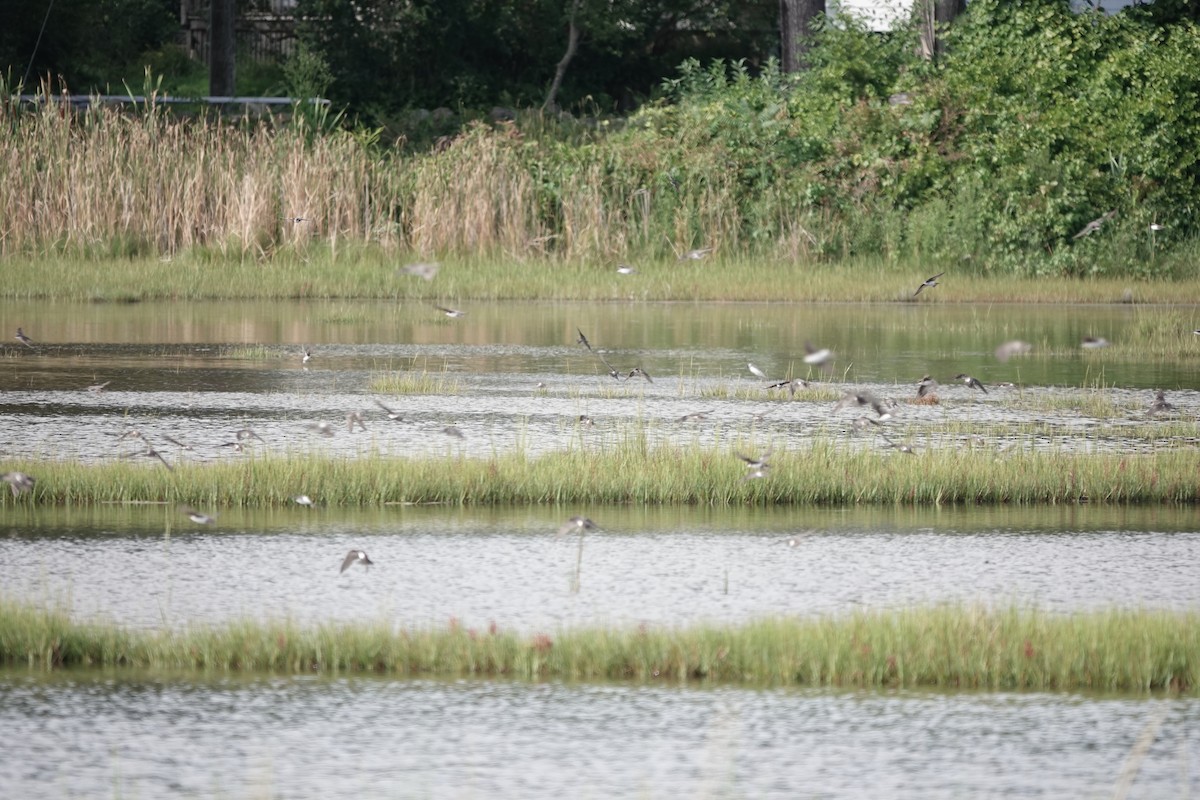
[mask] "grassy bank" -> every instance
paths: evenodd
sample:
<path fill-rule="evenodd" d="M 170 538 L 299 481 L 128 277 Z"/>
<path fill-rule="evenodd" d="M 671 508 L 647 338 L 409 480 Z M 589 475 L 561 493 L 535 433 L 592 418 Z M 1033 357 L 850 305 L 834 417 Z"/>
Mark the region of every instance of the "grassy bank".
<path fill-rule="evenodd" d="M 717 254 L 702 261 L 680 261 L 674 258 L 603 257 L 581 261 L 521 260 L 505 256 L 443 259 L 438 275 L 430 282 L 405 274 L 400 268 L 419 257 L 413 253 L 371 245 L 354 244 L 335 247 L 322 243 L 245 256 L 204 249 L 179 252 L 166 259 L 144 255 L 97 258 L 77 254 L 47 255 L 12 254 L 4 258 L 5 280 L 0 287 L 0 298 L 124 302 L 160 299 L 269 299 L 314 298 L 442 300 L 487 300 L 698 301 L 932 303 L 1174 303 L 1200 296 L 1199 258 L 1191 258 L 1177 280 L 1104 277 L 1077 279 L 1054 277 L 988 276 L 950 269 L 937 288 L 914 299 L 916 285 L 943 266 L 918 259 L 855 259 L 832 264 Z M 622 276 L 615 271 L 618 261 L 632 261 L 639 272 Z"/>
<path fill-rule="evenodd" d="M 171 472 L 155 464 L 120 461 L 92 464 L 56 461 L 27 461 L 5 465 L 36 477 L 34 491 L 14 498 L 5 492 L 0 504 L 74 504 L 144 502 L 186 503 L 207 508 L 287 505 L 296 494 L 309 494 L 319 505 L 357 507 L 397 503 L 429 503 L 475 505 L 510 503 L 600 504 L 613 503 L 738 505 L 745 504 L 803 504 L 826 505 L 879 504 L 1200 503 L 1200 470 L 1193 449 L 1161 450 L 1152 454 L 1033 452 L 998 452 L 991 448 L 929 449 L 911 455 L 894 450 L 858 450 L 835 441 L 819 441 L 810 448 L 775 453 L 765 477 L 747 481 L 745 465 L 730 452 L 697 446 L 650 445 L 635 438 L 609 447 L 563 451 L 535 457 L 519 452 L 492 457 L 340 458 L 311 455 L 250 457 L 234 462 L 204 465 L 181 463 Z"/>
<path fill-rule="evenodd" d="M 66 667 L 125 667 L 219 671 L 329 672 L 364 671 L 420 675 L 500 675 L 524 678 L 736 681 L 785 685 L 974 687 L 996 689 L 1151 691 L 1160 690 L 1192 691 L 1200 682 L 1200 614 L 1111 610 L 1056 617 L 1036 610 L 945 607 L 861 613 L 824 619 L 771 619 L 733 626 L 701 626 L 679 629 L 599 629 L 518 635 L 494 628 L 474 631 L 453 623 L 442 629 L 397 629 L 393 623 L 299 625 L 293 622 L 240 621 L 217 627 L 170 632 L 131 631 L 112 624 L 74 622 L 64 613 L 0 601 L 0 663 L 43 669 Z"/>

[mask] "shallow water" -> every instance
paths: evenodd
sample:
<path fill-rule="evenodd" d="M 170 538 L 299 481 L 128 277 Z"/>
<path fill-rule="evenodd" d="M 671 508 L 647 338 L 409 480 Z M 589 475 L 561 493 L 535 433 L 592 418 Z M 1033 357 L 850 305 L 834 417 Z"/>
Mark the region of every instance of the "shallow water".
<path fill-rule="evenodd" d="M 774 615 L 815 615 L 940 603 L 1031 604 L 1056 613 L 1108 607 L 1200 608 L 1200 538 L 1194 509 L 1076 507 L 1052 509 L 711 510 L 690 508 L 480 509 L 394 507 L 366 512 L 325 510 L 225 511 L 211 527 L 193 525 L 171 507 L 0 510 L 0 583 L 6 595 L 39 604 L 65 604 L 79 616 L 108 618 L 136 628 L 218 622 L 240 617 L 388 621 L 398 627 L 444 624 L 451 616 L 467 626 L 497 625 L 526 632 L 581 626 L 737 622 Z M 603 527 L 584 536 L 556 534 L 563 519 L 581 510 Z M 364 548 L 377 565 L 337 572 L 350 548 Z"/>
<path fill-rule="evenodd" d="M 1160 725 L 1133 785 L 1133 797 L 1187 797 L 1200 791 L 1200 700 L 1038 694 L 793 690 L 693 686 L 402 680 L 369 677 L 206 679 L 95 673 L 31 676 L 0 672 L 0 724 L 6 733 L 5 758 L 0 760 L 0 782 L 11 797 L 360 797 L 381 798 L 560 797 L 949 798 L 972 797 L 1045 798 L 1109 797 L 1140 734 L 1157 720 Z"/>
<path fill-rule="evenodd" d="M 172 462 L 238 458 L 232 434 L 249 425 L 264 438 L 251 449 L 278 452 L 485 454 L 520 449 L 534 454 L 580 441 L 620 437 L 629 427 L 648 428 L 652 440 L 723 442 L 750 435 L 786 437 L 795 443 L 817 434 L 845 435 L 859 410 L 831 413 L 832 403 L 768 392 L 746 367 L 752 361 L 773 380 L 808 376 L 829 392 L 863 388 L 904 401 L 924 373 L 941 380 L 941 407 L 904 406 L 891 426 L 893 436 L 915 438 L 924 446 L 958 446 L 966 437 L 923 440 L 923 429 L 947 421 L 1036 426 L 1039 434 L 997 443 L 1012 447 L 1105 448 L 1155 445 L 1127 438 L 1130 426 L 1144 426 L 1152 388 L 1169 389 L 1178 412 L 1167 417 L 1194 422 L 1199 406 L 1192 367 L 1200 348 L 1189 328 L 1180 332 L 1186 357 L 1178 361 L 1130 358 L 1112 363 L 1078 347 L 1084 334 L 1116 340 L 1143 315 L 1197 316 L 1195 308 L 892 305 L 491 303 L 472 305 L 466 318 L 450 321 L 426 304 L 328 301 L 324 302 L 143 303 L 128 305 L 9 303 L 0 309 L 0 331 L 23 326 L 37 348 L 7 340 L 0 378 L 0 454 L 97 460 L 137 454 L 138 448 L 117 437 L 136 427 Z M 1079 398 L 1101 396 L 1131 410 L 1119 419 L 1097 419 L 1073 410 L 1041 411 L 1023 401 L 1032 397 Z M 443 393 L 392 396 L 371 390 L 378 379 L 404 375 L 442 382 Z M 654 379 L 613 382 L 601 360 L 576 343 L 578 328 L 622 375 L 639 366 Z M 1019 337 L 1035 344 L 1034 354 L 1001 363 L 992 354 L 997 343 Z M 803 364 L 804 346 L 808 341 L 837 352 L 829 374 Z M 987 395 L 952 382 L 963 371 L 994 387 Z M 367 430 L 346 430 L 346 413 L 363 410 Z M 406 418 L 392 423 L 374 403 L 380 399 Z M 335 435 L 317 436 L 308 425 L 329 422 Z M 449 424 L 460 428 L 465 438 L 453 439 L 440 432 Z M 705 411 L 703 421 L 679 422 L 681 416 Z M 580 429 L 579 416 L 592 417 L 596 427 Z M 308 365 L 300 360 L 305 346 L 314 352 Z M 108 382 L 102 393 L 85 388 Z M 167 443 L 167 435 L 191 449 Z"/>
<path fill-rule="evenodd" d="M 520 449 L 530 453 L 614 441 L 635 430 L 658 440 L 727 448 L 766 440 L 788 450 L 830 434 L 869 448 L 877 441 L 848 434 L 857 410 L 832 414 L 830 401 L 770 394 L 745 366 L 752 361 L 774 379 L 809 375 L 802 358 L 806 341 L 838 352 L 835 370 L 814 375 L 828 391 L 861 388 L 905 400 L 923 373 L 942 380 L 940 407 L 901 406 L 890 432 L 923 447 L 960 447 L 973 437 L 929 432 L 949 421 L 1013 427 L 988 443 L 1004 448 L 1090 450 L 1196 446 L 1197 308 L 894 305 L 596 304 L 473 303 L 464 319 L 449 321 L 425 304 L 332 302 L 102 305 L 6 302 L 0 309 L 0 331 L 22 326 L 37 348 L 6 340 L 0 372 L 0 468 L 27 455 L 105 460 L 140 452 L 123 434 L 135 427 L 173 463 L 237 459 L 234 431 L 251 426 L 262 438 L 253 451 L 481 455 Z M 1109 797 L 1137 735 L 1161 712 L 1164 721 L 1135 784 L 1134 797 L 1196 796 L 1200 707 L 1196 701 L 1038 694 L 798 691 L 729 687 L 244 677 L 0 671 L 0 726 L 7 732 L 0 784 L 13 797 L 494 797 Z M 238 617 L 389 621 L 398 627 L 459 623 L 531 632 L 581 626 L 737 622 L 775 615 L 816 615 L 944 602 L 1033 605 L 1053 613 L 1112 607 L 1195 608 L 1200 604 L 1200 527 L 1194 509 L 1090 507 L 906 509 L 501 508 L 393 507 L 366 510 L 218 509 L 214 527 L 192 526 L 171 506 L 36 508 L 5 502 L 0 508 L 0 593 L 12 599 L 141 628 L 219 623 Z M 1176 361 L 1102 359 L 1077 347 L 1085 334 L 1118 341 L 1145 313 L 1187 320 L 1180 334 L 1196 352 Z M 1176 431 L 1158 440 L 1140 435 L 1151 388 L 1170 389 Z M 443 394 L 390 395 L 371 390 L 378 378 L 405 374 L 444 382 Z M 1128 411 L 1114 419 L 1029 400 L 1077 402 L 1098 395 Z M 623 374 L 639 366 L 655 379 L 618 382 L 576 340 L 578 330 Z M 1035 354 L 1000 364 L 991 353 L 1014 337 L 1034 343 Z M 601 526 L 583 537 L 555 535 L 564 518 L 585 513 Z M 377 566 L 337 572 L 349 548 L 366 548 Z M 987 395 L 948 382 L 963 371 L 994 387 Z M 345 414 L 364 409 L 367 431 L 346 431 Z M 332 422 L 335 435 L 318 436 L 307 425 Z M 375 399 L 405 416 L 389 422 Z M 462 440 L 440 433 L 450 423 L 464 431 Z"/>

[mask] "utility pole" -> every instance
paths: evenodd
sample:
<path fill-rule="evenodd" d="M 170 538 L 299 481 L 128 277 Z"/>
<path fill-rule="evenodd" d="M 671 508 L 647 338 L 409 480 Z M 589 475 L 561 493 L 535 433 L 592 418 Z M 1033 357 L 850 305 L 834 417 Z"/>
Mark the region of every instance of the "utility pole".
<path fill-rule="evenodd" d="M 209 95 L 214 96 L 233 96 L 235 92 L 235 34 L 236 0 L 211 0 L 210 11 L 209 66 Z"/>

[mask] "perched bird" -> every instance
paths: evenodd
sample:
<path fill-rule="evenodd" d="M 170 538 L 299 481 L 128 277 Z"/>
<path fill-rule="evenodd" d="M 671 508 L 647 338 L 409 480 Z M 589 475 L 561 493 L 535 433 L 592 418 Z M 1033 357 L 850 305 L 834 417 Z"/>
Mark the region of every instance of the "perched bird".
<path fill-rule="evenodd" d="M 294 224 L 298 224 L 303 222 L 310 221 L 308 218 L 298 216 L 296 217 L 285 217 L 284 220 L 290 222 Z"/>
<path fill-rule="evenodd" d="M 1164 390 L 1157 390 L 1154 400 L 1149 407 L 1146 414 L 1154 414 L 1167 412 L 1175 410 L 1175 406 L 1166 400 Z"/>
<path fill-rule="evenodd" d="M 21 327 L 18 327 L 16 333 L 15 338 L 28 347 L 33 348 L 34 346 L 33 342 L 23 331 Z"/>
<path fill-rule="evenodd" d="M 1032 350 L 1032 345 L 1026 342 L 1018 340 L 1013 340 L 1002 344 L 997 347 L 994 354 L 997 359 L 1002 362 L 1007 362 L 1012 356 L 1029 354 Z"/>
<path fill-rule="evenodd" d="M 977 378 L 961 373 L 955 376 L 955 379 L 960 381 L 970 388 L 977 389 L 987 394 L 986 388 Z"/>
<path fill-rule="evenodd" d="M 1082 340 L 1081 347 L 1085 349 L 1098 349 L 1108 347 L 1110 343 L 1104 337 L 1085 336 Z"/>
<path fill-rule="evenodd" d="M 302 494 L 293 497 L 292 499 L 295 504 L 306 507 L 314 508 L 316 505 L 312 498 L 306 494 Z"/>
<path fill-rule="evenodd" d="M 938 382 L 929 375 L 925 375 L 917 384 L 917 394 L 919 398 L 924 398 L 938 386 Z"/>
<path fill-rule="evenodd" d="M 376 398 L 374 402 L 387 416 L 390 421 L 403 421 L 403 416 L 399 413 L 393 410 Z"/>
<path fill-rule="evenodd" d="M 1166 226 L 1162 224 L 1156 222 L 1152 222 L 1149 226 L 1150 230 L 1155 233 L 1165 229 Z"/>
<path fill-rule="evenodd" d="M 440 263 L 436 262 L 418 262 L 407 264 L 400 268 L 400 272 L 422 278 L 427 281 L 432 281 L 440 268 Z"/>
<path fill-rule="evenodd" d="M 467 312 L 461 310 L 444 307 L 436 304 L 434 307 L 445 314 L 449 318 L 458 318 L 466 315 Z"/>
<path fill-rule="evenodd" d="M 638 271 L 633 267 L 625 264 L 620 264 L 616 269 L 617 274 L 626 275 L 637 274 Z"/>
<path fill-rule="evenodd" d="M 933 288 L 939 285 L 937 279 L 946 273 L 942 272 L 935 275 L 927 279 L 920 284 L 915 292 L 914 291 L 913 297 L 915 297 L 921 293 L 925 288 Z"/>
<path fill-rule="evenodd" d="M 374 563 L 363 550 L 350 550 L 343 561 L 340 569 L 339 574 L 343 573 L 355 563 L 362 563 L 365 570 Z"/>
<path fill-rule="evenodd" d="M 557 530 L 557 535 L 561 536 L 574 531 L 578 531 L 582 534 L 585 530 L 594 530 L 599 528 L 591 519 L 581 516 L 573 516 Z"/>
<path fill-rule="evenodd" d="M 1116 216 L 1117 211 L 1114 209 L 1089 222 L 1079 231 L 1073 236 L 1073 240 L 1077 240 L 1098 231 L 1104 223 Z"/>
<path fill-rule="evenodd" d="M 312 355 L 311 350 L 307 347 L 302 348 L 302 364 L 306 364 L 312 359 Z"/>
<path fill-rule="evenodd" d="M 767 375 L 759 368 L 753 363 L 748 363 L 748 368 L 751 373 L 757 377 L 763 379 L 767 379 Z"/>
<path fill-rule="evenodd" d="M 700 248 L 687 251 L 678 256 L 678 260 L 702 260 L 713 252 L 713 248 L 709 247 L 710 248 Z"/>
<path fill-rule="evenodd" d="M 834 353 L 827 348 L 816 349 L 810 342 L 806 342 L 805 347 L 806 355 L 802 358 L 805 364 L 816 366 L 823 366 L 834 358 Z"/>
<path fill-rule="evenodd" d="M 581 414 L 578 418 L 578 423 L 583 426 L 591 427 L 595 425 L 594 419 L 585 414 Z"/>
<path fill-rule="evenodd" d="M 197 511 L 193 508 L 186 506 L 181 506 L 180 511 L 184 513 L 193 523 L 204 525 L 211 525 L 216 523 L 216 517 Z"/>
<path fill-rule="evenodd" d="M 651 376 L 640 367 L 636 367 L 628 373 L 626 380 L 636 377 L 642 377 L 649 383 L 653 383 Z"/>
<path fill-rule="evenodd" d="M 355 410 L 347 413 L 346 418 L 347 428 L 349 432 L 353 432 L 356 425 L 363 431 L 367 430 L 363 417 L 363 412 Z"/>
<path fill-rule="evenodd" d="M 90 385 L 86 387 L 86 391 L 93 393 L 99 393 L 103 391 L 112 381 L 108 381 L 98 384 Z"/>
<path fill-rule="evenodd" d="M 18 471 L 12 471 L 0 475 L 0 479 L 9 484 L 14 498 L 24 492 L 30 491 L 34 488 L 36 481 L 33 477 L 25 473 Z"/>

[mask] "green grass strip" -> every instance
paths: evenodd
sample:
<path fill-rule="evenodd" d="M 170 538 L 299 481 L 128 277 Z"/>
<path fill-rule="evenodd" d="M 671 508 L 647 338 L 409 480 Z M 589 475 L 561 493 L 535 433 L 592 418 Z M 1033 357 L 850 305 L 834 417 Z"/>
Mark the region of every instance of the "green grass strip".
<path fill-rule="evenodd" d="M 699 446 L 650 445 L 635 437 L 609 446 L 573 449 L 534 457 L 518 452 L 490 457 L 434 457 L 400 458 L 371 455 L 351 458 L 316 455 L 262 456 L 221 464 L 180 464 L 171 472 L 156 464 L 116 461 L 93 464 L 54 460 L 10 462 L 3 468 L 26 472 L 38 480 L 34 491 L 15 497 L 3 492 L 0 504 L 83 504 L 143 502 L 185 503 L 209 508 L 281 506 L 303 492 L 323 506 L 370 507 L 396 503 L 432 503 L 457 505 L 603 503 L 732 505 L 973 504 L 1051 504 L 1088 502 L 1100 504 L 1195 503 L 1200 500 L 1200 463 L 1193 449 L 1166 449 L 1147 454 L 1038 452 L 997 452 L 992 449 L 926 449 L 910 455 L 893 450 L 857 450 L 836 440 L 819 440 L 804 449 L 775 453 L 767 477 L 748 481 L 746 468 L 731 452 Z"/>
<path fill-rule="evenodd" d="M 1059 617 L 1034 609 L 951 606 L 868 612 L 828 618 L 774 618 L 739 625 L 668 628 L 589 629 L 520 635 L 495 629 L 473 630 L 454 623 L 441 629 L 397 629 L 391 622 L 303 625 L 288 621 L 246 621 L 174 631 L 136 631 L 105 623 L 74 621 L 65 613 L 0 600 L 0 663 L 43 669 L 80 667 L 296 673 L 378 672 L 409 675 L 488 676 L 570 679 L 698 680 L 787 685 L 1134 691 L 1174 690 L 1189 693 L 1200 681 L 1200 613 L 1112 609 Z"/>

